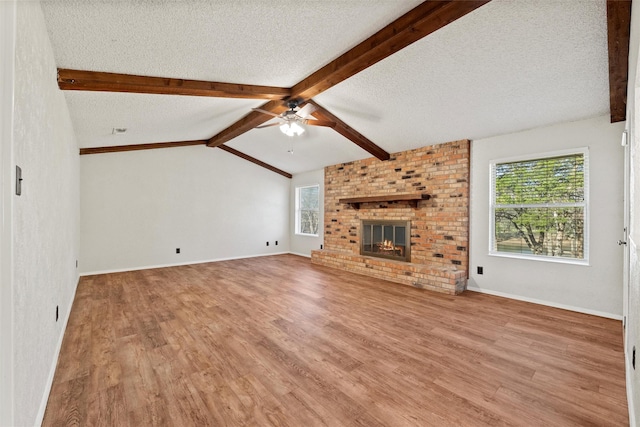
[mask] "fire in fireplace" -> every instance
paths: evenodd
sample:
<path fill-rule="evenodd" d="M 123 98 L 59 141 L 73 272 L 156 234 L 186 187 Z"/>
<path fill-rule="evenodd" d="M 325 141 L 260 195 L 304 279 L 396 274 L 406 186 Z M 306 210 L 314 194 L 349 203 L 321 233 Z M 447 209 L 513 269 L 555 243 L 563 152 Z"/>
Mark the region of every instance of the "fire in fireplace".
<path fill-rule="evenodd" d="M 361 220 L 361 245 L 360 254 L 364 255 L 410 262 L 410 221 L 393 221 Z"/>

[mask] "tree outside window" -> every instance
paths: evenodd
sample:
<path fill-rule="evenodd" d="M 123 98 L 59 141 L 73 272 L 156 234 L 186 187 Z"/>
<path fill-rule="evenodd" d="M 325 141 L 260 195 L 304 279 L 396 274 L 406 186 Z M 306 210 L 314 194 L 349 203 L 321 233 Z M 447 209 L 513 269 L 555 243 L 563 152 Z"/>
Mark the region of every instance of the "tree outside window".
<path fill-rule="evenodd" d="M 587 154 L 585 150 L 579 153 L 527 160 L 492 164 L 492 221 L 493 235 L 490 249 L 492 253 L 517 254 L 529 257 L 549 257 L 582 260 L 587 260 L 586 240 L 587 190 Z"/>
<path fill-rule="evenodd" d="M 299 234 L 312 235 L 317 236 L 319 227 L 319 186 L 317 185 L 312 186 L 300 187 L 296 188 L 296 233 Z"/>

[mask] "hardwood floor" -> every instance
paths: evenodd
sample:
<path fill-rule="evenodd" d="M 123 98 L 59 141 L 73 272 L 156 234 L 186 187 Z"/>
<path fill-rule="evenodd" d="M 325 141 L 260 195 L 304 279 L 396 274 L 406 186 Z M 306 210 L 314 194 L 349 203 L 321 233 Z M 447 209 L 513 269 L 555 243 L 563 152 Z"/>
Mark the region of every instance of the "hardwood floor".
<path fill-rule="evenodd" d="M 470 292 L 452 297 L 312 265 L 307 258 L 285 255 L 85 277 L 79 283 L 43 425 L 124 426 L 449 426 L 556 426 L 569 425 L 628 426 L 621 322 Z"/>

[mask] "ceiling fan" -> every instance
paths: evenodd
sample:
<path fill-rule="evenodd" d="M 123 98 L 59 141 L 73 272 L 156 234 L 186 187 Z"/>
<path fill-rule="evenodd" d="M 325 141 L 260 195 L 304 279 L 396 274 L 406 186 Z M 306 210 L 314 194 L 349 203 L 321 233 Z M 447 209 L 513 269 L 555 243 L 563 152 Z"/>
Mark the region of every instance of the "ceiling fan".
<path fill-rule="evenodd" d="M 305 130 L 301 125 L 303 124 L 315 126 L 335 127 L 336 123 L 331 121 L 318 119 L 310 115 L 318 109 L 313 104 L 309 103 L 305 104 L 302 108 L 299 109 L 300 101 L 295 99 L 287 101 L 288 110 L 279 115 L 259 108 L 254 108 L 252 110 L 275 117 L 279 120 L 279 122 L 255 127 L 258 129 L 275 126 L 280 126 L 280 130 L 285 134 L 289 136 L 300 136 Z"/>

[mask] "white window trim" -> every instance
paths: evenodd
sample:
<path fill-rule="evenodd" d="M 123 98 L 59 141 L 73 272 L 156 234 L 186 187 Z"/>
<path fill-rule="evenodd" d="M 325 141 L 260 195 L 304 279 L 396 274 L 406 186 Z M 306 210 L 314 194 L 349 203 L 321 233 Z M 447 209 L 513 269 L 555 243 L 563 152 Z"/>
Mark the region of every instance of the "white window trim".
<path fill-rule="evenodd" d="M 590 238 L 590 209 L 589 196 L 590 192 L 589 179 L 589 147 L 581 147 L 579 148 L 524 155 L 513 157 L 497 159 L 490 161 L 489 168 L 490 183 L 489 208 L 489 230 L 488 255 L 490 256 L 557 263 L 590 266 L 589 256 Z M 579 205 L 584 206 L 584 258 L 580 259 L 564 258 L 540 255 L 531 255 L 502 252 L 493 249 L 495 241 L 495 210 L 496 206 L 495 199 L 495 168 L 497 164 L 531 160 L 539 160 L 547 158 L 564 156 L 578 154 L 583 154 L 584 158 L 584 202 L 577 204 L 567 204 L 565 205 L 574 206 Z M 552 206 L 549 204 L 541 204 L 537 205 L 526 205 L 529 207 L 547 207 Z M 504 205 L 507 207 L 514 207 L 523 205 Z M 563 206 L 564 204 L 552 205 L 555 206 Z"/>
<path fill-rule="evenodd" d="M 319 237 L 319 232 L 316 234 L 305 233 L 299 232 L 300 228 L 300 208 L 299 204 L 300 198 L 300 190 L 307 188 L 318 188 L 318 214 L 320 218 L 320 184 L 314 184 L 312 185 L 305 185 L 299 186 L 295 188 L 295 213 L 294 211 L 295 219 L 294 232 L 296 236 Z M 321 228 L 321 224 L 318 225 L 318 231 Z"/>

